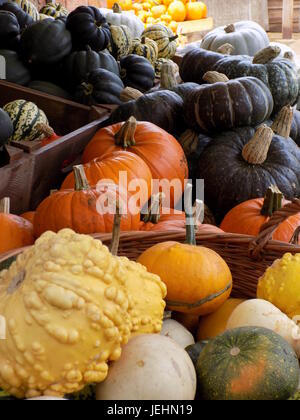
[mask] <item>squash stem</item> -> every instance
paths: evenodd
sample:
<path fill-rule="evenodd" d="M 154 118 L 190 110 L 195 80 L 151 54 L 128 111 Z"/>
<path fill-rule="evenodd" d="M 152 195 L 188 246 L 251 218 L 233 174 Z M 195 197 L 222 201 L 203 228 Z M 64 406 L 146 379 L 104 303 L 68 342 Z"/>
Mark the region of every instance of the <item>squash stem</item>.
<path fill-rule="evenodd" d="M 236 48 L 232 45 L 228 43 L 222 45 L 217 49 L 216 53 L 217 52 L 224 55 L 232 55 L 235 49 Z"/>
<path fill-rule="evenodd" d="M 276 46 L 270 46 L 263 49 L 256 54 L 253 59 L 253 64 L 266 64 L 271 62 L 280 55 L 281 51 L 280 47 Z"/>
<path fill-rule="evenodd" d="M 178 35 L 174 35 L 174 36 L 169 38 L 169 42 L 171 42 L 175 41 L 178 37 Z"/>
<path fill-rule="evenodd" d="M 273 123 L 271 127 L 274 132 L 275 133 L 283 137 L 288 138 L 290 135 L 292 124 L 293 123 L 294 109 L 290 106 L 284 106 L 277 116 Z"/>
<path fill-rule="evenodd" d="M 244 147 L 242 151 L 242 155 L 245 161 L 249 163 L 254 165 L 263 164 L 267 158 L 268 153 L 272 140 L 274 134 L 272 129 L 265 125 L 261 125 L 257 130 L 254 136 Z"/>
<path fill-rule="evenodd" d="M 159 193 L 154 195 L 150 198 L 151 202 L 150 208 L 147 214 L 145 214 L 143 218 L 143 222 L 146 223 L 150 222 L 151 223 L 156 224 L 159 222 L 161 215 L 162 201 L 164 197 L 164 193 Z"/>
<path fill-rule="evenodd" d="M 229 81 L 229 79 L 225 74 L 217 72 L 218 71 L 209 71 L 204 74 L 203 79 L 206 82 L 210 84 L 213 84 L 219 82 L 223 82 L 225 83 Z"/>
<path fill-rule="evenodd" d="M 91 96 L 93 92 L 94 89 L 92 84 L 84 82 L 83 81 L 82 86 L 84 90 L 84 94 L 87 96 Z"/>
<path fill-rule="evenodd" d="M 187 184 L 185 192 L 184 201 L 185 206 L 186 224 L 186 243 L 190 245 L 196 245 L 195 224 L 193 207 L 192 206 L 192 191 L 193 187 L 192 184 Z"/>
<path fill-rule="evenodd" d="M 73 167 L 74 176 L 75 180 L 75 191 L 79 191 L 91 189 L 90 188 L 84 169 L 85 168 L 81 165 L 77 165 Z"/>
<path fill-rule="evenodd" d="M 127 87 L 121 92 L 120 96 L 120 100 L 123 102 L 128 102 L 134 100 L 136 100 L 143 96 L 144 96 L 143 93 L 136 89 L 130 87 Z"/>
<path fill-rule="evenodd" d="M 161 68 L 161 73 L 160 88 L 169 90 L 178 85 L 178 83 L 176 75 L 175 66 L 172 64 L 167 62 L 163 64 Z"/>
<path fill-rule="evenodd" d="M 0 213 L 9 214 L 10 214 L 10 198 L 8 197 L 4 197 L 4 198 L 0 200 Z"/>
<path fill-rule="evenodd" d="M 113 6 L 112 11 L 113 9 L 113 13 L 117 13 L 121 14 L 122 13 L 122 9 L 120 5 L 118 3 L 114 3 Z"/>
<path fill-rule="evenodd" d="M 224 31 L 229 34 L 230 33 L 234 33 L 236 31 L 235 26 L 234 24 L 230 24 L 224 28 Z"/>
<path fill-rule="evenodd" d="M 282 207 L 283 195 L 280 191 L 277 186 L 271 185 L 267 190 L 264 200 L 264 202 L 261 211 L 261 215 L 270 217 L 272 216 L 274 212 L 278 211 Z"/>
<path fill-rule="evenodd" d="M 110 251 L 112 255 L 117 256 L 118 252 L 120 238 L 121 224 L 121 216 L 119 203 L 117 203 L 116 206 L 116 212 L 114 218 L 114 222 L 113 226 L 112 237 L 110 247 Z"/>
<path fill-rule="evenodd" d="M 132 146 L 136 145 L 134 137 L 137 127 L 137 120 L 132 116 L 123 124 L 121 128 L 115 135 L 116 146 L 117 145 L 122 147 L 125 149 Z"/>

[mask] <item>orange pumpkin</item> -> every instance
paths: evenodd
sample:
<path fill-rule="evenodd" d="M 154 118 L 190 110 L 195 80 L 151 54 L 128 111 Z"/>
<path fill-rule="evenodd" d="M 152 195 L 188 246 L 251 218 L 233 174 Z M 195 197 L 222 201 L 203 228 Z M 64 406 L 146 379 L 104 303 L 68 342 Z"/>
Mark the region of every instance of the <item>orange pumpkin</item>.
<path fill-rule="evenodd" d="M 35 213 L 34 211 L 31 211 L 24 213 L 20 216 L 25 219 L 31 223 L 34 224 Z"/>
<path fill-rule="evenodd" d="M 133 191 L 129 191 L 133 194 L 136 192 L 141 191 L 141 208 L 147 202 L 151 195 L 152 187 L 152 177 L 151 172 L 147 164 L 137 155 L 125 150 L 123 150 L 110 153 L 100 159 L 98 158 L 91 161 L 83 166 L 88 182 L 91 186 L 96 186 L 100 180 L 109 180 L 118 185 L 122 180 L 120 176 L 126 175 L 127 181 L 127 185 L 124 185 L 124 189 L 131 185 L 130 183 L 134 182 Z M 61 189 L 73 189 L 75 185 L 74 173 L 70 173 L 62 184 Z"/>
<path fill-rule="evenodd" d="M 119 0 L 118 3 L 120 6 L 122 10 L 126 11 L 130 11 L 132 8 L 132 0 Z"/>
<path fill-rule="evenodd" d="M 178 26 L 178 22 L 174 21 L 171 21 L 168 26 L 173 32 L 174 33 L 176 34 L 177 32 Z"/>
<path fill-rule="evenodd" d="M 149 122 L 137 122 L 135 118 L 131 117 L 126 123 L 119 123 L 99 130 L 95 136 L 87 146 L 83 155 L 83 162 L 86 163 L 98 157 L 101 159 L 104 155 L 113 151 L 126 149 L 131 152 L 139 156 L 149 166 L 153 180 L 163 180 L 172 181 L 176 180 L 179 188 L 181 184 L 182 191 L 178 188 L 170 188 L 170 202 L 171 208 L 180 199 L 184 188 L 185 179 L 188 179 L 188 168 L 186 158 L 182 148 L 175 138 L 162 129 Z"/>
<path fill-rule="evenodd" d="M 166 11 L 167 9 L 165 5 L 160 5 L 152 7 L 151 11 L 153 16 L 155 19 L 159 18 L 162 14 L 166 13 Z"/>
<path fill-rule="evenodd" d="M 187 243 L 184 244 L 170 241 L 157 244 L 148 249 L 139 257 L 138 262 L 145 266 L 149 272 L 159 275 L 162 280 L 166 285 L 168 290 L 167 297 L 167 305 L 170 310 L 197 315 L 206 315 L 215 311 L 227 300 L 230 295 L 232 287 L 232 275 L 225 261 L 213 250 L 200 246 L 195 246 L 194 226 L 187 226 Z M 192 214 L 191 209 L 188 209 L 187 214 Z M 191 190 L 190 186 L 187 190 Z"/>
<path fill-rule="evenodd" d="M 172 17 L 168 14 L 164 14 L 160 16 L 161 24 L 167 24 L 171 23 L 172 19 Z"/>
<path fill-rule="evenodd" d="M 139 14 L 137 13 L 144 10 L 142 4 L 138 3 L 134 3 L 132 6 L 132 9 L 136 12 L 134 13 Z"/>
<path fill-rule="evenodd" d="M 1 234 L 0 245 L 0 254 L 19 248 L 30 245 L 34 244 L 33 227 L 32 223 L 21 217 L 16 215 L 10 214 L 10 202 L 9 198 L 3 198 L 0 202 L 0 230 Z"/>
<path fill-rule="evenodd" d="M 265 198 L 252 199 L 242 203 L 233 208 L 225 217 L 221 224 L 220 228 L 226 232 L 243 234 L 256 236 L 258 235 L 263 224 L 268 221 L 270 216 L 283 205 L 287 204 L 289 202 L 284 199 L 282 194 L 277 187 L 271 186 L 267 192 Z M 273 235 L 273 239 L 289 243 L 297 227 L 300 226 L 300 212 L 297 215 L 291 216 L 278 226 Z"/>
<path fill-rule="evenodd" d="M 186 3 L 186 19 L 189 20 L 198 20 L 203 19 L 207 17 L 207 8 L 206 4 L 200 1 L 195 2 L 190 1 Z"/>
<path fill-rule="evenodd" d="M 128 200 L 130 197 L 126 191 L 120 191 L 114 183 L 101 188 L 91 188 L 88 183 L 82 165 L 74 167 L 75 183 L 75 190 L 61 190 L 52 194 L 41 203 L 37 209 L 34 222 L 34 232 L 37 237 L 46 231 L 50 231 L 57 232 L 64 228 L 69 228 L 80 234 L 105 233 L 112 232 L 114 217 L 114 209 L 108 208 L 108 204 L 116 205 L 119 202 L 127 214 L 122 215 L 121 226 L 121 230 L 125 231 L 134 230 L 138 230 L 140 219 L 139 213 L 135 214 L 131 214 L 128 210 Z"/>
<path fill-rule="evenodd" d="M 176 0 L 169 5 L 168 9 L 168 13 L 174 21 L 179 22 L 183 22 L 186 18 L 186 10 L 185 6 L 182 1 Z"/>

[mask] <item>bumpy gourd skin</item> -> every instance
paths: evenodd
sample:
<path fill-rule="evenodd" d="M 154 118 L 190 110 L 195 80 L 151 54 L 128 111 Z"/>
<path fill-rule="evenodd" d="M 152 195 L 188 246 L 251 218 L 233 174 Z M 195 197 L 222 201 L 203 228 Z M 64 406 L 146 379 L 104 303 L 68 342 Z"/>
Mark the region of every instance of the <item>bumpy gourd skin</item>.
<path fill-rule="evenodd" d="M 276 260 L 271 267 L 269 267 L 259 281 L 257 293 L 257 298 L 264 299 L 272 303 L 291 318 L 300 314 L 300 302 L 299 298 L 300 294 L 300 284 L 299 280 L 300 264 L 300 254 L 293 255 L 289 253 L 286 253 L 281 260 Z"/>
<path fill-rule="evenodd" d="M 0 272 L 0 314 L 6 318 L 6 340 L 0 340 L 0 387 L 6 390 L 12 395 L 22 398 L 28 398 L 43 395 L 61 396 L 82 389 L 87 383 L 100 382 L 106 378 L 108 370 L 108 361 L 117 360 L 121 354 L 121 346 L 127 343 L 132 333 L 159 332 L 161 328 L 166 290 L 165 286 L 158 277 L 147 272 L 145 268 L 124 258 L 113 257 L 103 243 L 85 235 L 79 235 L 66 228 L 57 234 L 48 231 L 38 239 L 35 245 L 21 254 L 9 269 Z"/>

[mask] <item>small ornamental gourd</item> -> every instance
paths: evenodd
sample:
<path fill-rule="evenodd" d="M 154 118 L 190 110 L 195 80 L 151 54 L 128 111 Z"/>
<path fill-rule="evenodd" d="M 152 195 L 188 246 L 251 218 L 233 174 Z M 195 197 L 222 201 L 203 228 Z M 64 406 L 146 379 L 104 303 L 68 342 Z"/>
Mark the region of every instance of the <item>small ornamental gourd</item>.
<path fill-rule="evenodd" d="M 31 16 L 34 21 L 38 21 L 39 19 L 39 13 L 35 5 L 31 1 L 27 0 L 12 0 L 15 2 L 27 13 Z"/>
<path fill-rule="evenodd" d="M 140 39 L 133 39 L 130 53 L 134 54 L 147 58 L 153 66 L 155 64 L 158 58 L 158 48 L 157 43 L 153 40 L 144 36 Z"/>
<path fill-rule="evenodd" d="M 40 14 L 44 14 L 48 16 L 52 17 L 56 19 L 60 17 L 67 17 L 69 13 L 67 9 L 61 4 L 57 3 L 47 3 L 46 5 L 42 7 L 42 8 L 39 12 Z"/>
<path fill-rule="evenodd" d="M 158 49 L 158 58 L 171 58 L 176 54 L 177 44 L 176 40 L 178 36 L 173 34 L 172 30 L 165 26 L 160 24 L 155 24 L 145 29 L 143 33 L 143 37 L 149 38 L 153 40 L 157 43 Z"/>
<path fill-rule="evenodd" d="M 34 244 L 33 228 L 33 224 L 21 217 L 11 214 L 10 213 L 10 202 L 9 198 L 3 198 L 0 202 L 0 230 L 1 234 L 0 245 L 0 254 L 5 253 L 11 250 L 30 245 Z"/>
<path fill-rule="evenodd" d="M 155 78 L 155 72 L 153 67 L 149 61 L 145 58 L 134 54 L 130 54 L 125 57 L 121 58 L 120 63 L 120 75 L 123 82 L 125 86 L 134 88 L 142 92 L 148 91 L 153 87 Z"/>
<path fill-rule="evenodd" d="M 140 265 L 126 259 L 113 256 L 101 242 L 86 235 L 78 235 L 66 228 L 58 233 L 48 232 L 36 241 L 35 245 L 22 253 L 8 270 L 3 270 L 0 274 L 0 313 L 6 320 L 6 340 L 0 340 L 0 386 L 10 394 L 19 398 L 32 398 L 40 396 L 62 396 L 82 389 L 86 384 L 102 382 L 106 377 L 108 372 L 108 363 L 120 358 L 123 345 L 127 343 L 132 333 L 156 333 L 160 332 L 165 304 L 163 300 L 166 290 L 159 277 L 149 273 Z M 136 309 L 146 296 L 151 300 L 151 305 L 145 306 L 143 312 Z"/>
<path fill-rule="evenodd" d="M 167 307 L 171 310 L 187 313 L 201 315 L 205 315 L 215 311 L 229 298 L 232 287 L 232 278 L 231 273 L 226 263 L 217 253 L 210 249 L 196 245 L 195 232 L 193 221 L 191 208 L 187 205 L 191 200 L 191 193 L 192 187 L 189 183 L 186 189 L 187 201 L 186 205 L 187 217 L 187 243 L 183 244 L 175 242 L 163 242 L 153 246 L 145 251 L 137 260 L 150 271 L 160 276 L 162 280 L 167 286 Z"/>
<path fill-rule="evenodd" d="M 111 25 L 110 28 L 111 37 L 110 42 L 108 46 L 108 49 L 113 56 L 116 60 L 120 60 L 122 57 L 126 57 L 129 53 L 131 51 L 133 38 L 130 30 L 126 25 L 117 26 Z"/>

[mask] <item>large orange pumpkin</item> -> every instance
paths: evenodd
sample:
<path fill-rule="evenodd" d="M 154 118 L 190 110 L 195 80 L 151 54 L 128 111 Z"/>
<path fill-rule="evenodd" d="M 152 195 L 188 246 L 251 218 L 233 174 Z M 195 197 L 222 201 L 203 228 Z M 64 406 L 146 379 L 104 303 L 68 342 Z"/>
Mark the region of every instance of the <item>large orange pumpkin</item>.
<path fill-rule="evenodd" d="M 232 275 L 226 263 L 215 251 L 201 246 L 191 245 L 195 243 L 194 230 L 194 226 L 187 226 L 187 243 L 183 244 L 171 241 L 156 244 L 147 250 L 139 257 L 138 262 L 145 266 L 149 272 L 159 275 L 162 280 L 166 285 L 168 290 L 167 295 L 167 305 L 170 310 L 198 315 L 205 315 L 214 312 L 227 300 L 230 295 L 232 287 Z M 186 214 L 192 214 L 191 208 Z"/>
<path fill-rule="evenodd" d="M 182 1 L 176 0 L 169 5 L 168 10 L 168 14 L 173 18 L 171 19 L 177 22 L 182 22 L 185 20 L 186 16 L 186 10 L 185 6 Z"/>
<path fill-rule="evenodd" d="M 242 203 L 233 208 L 225 217 L 220 226 L 222 230 L 226 232 L 243 234 L 256 236 L 258 235 L 263 224 L 268 221 L 270 216 L 283 205 L 289 203 L 283 197 L 282 193 L 278 189 L 277 187 L 271 186 L 267 192 L 265 198 L 252 199 Z M 273 235 L 273 239 L 289 243 L 296 229 L 300 224 L 300 212 L 297 215 L 291 216 L 278 226 Z"/>
<path fill-rule="evenodd" d="M 152 177 L 151 172 L 147 164 L 137 155 L 125 150 L 123 150 L 110 153 L 103 157 L 95 159 L 90 162 L 83 165 L 87 180 L 91 186 L 96 186 L 100 180 L 110 180 L 117 185 L 121 182 L 122 184 L 121 173 L 126 174 L 127 182 L 124 186 L 127 190 L 133 182 L 130 193 L 134 194 L 136 192 L 141 191 L 141 208 L 147 202 L 151 195 L 152 189 Z M 73 189 L 75 185 L 74 173 L 70 173 L 63 183 L 60 189 Z"/>
<path fill-rule="evenodd" d="M 10 213 L 10 202 L 9 198 L 3 198 L 0 203 L 0 230 L 1 234 L 0 238 L 0 254 L 7 252 L 11 250 L 30 245 L 34 244 L 33 228 L 32 224 L 24 218 L 11 214 Z"/>
<path fill-rule="evenodd" d="M 138 230 L 140 221 L 140 213 L 132 214 L 128 211 L 128 200 L 129 196 L 127 192 L 119 191 L 117 186 L 114 183 L 102 188 L 91 188 L 88 183 L 85 175 L 83 167 L 80 165 L 74 168 L 75 182 L 75 190 L 61 190 L 54 193 L 44 200 L 37 209 L 34 222 L 34 230 L 37 237 L 46 231 L 50 231 L 57 232 L 64 228 L 69 228 L 80 234 L 105 233 L 112 232 L 114 217 L 113 209 L 103 212 L 103 204 L 107 209 L 108 199 L 111 205 L 115 205 L 119 202 L 127 213 L 122 215 L 121 224 L 121 230 L 125 231 Z"/>
<path fill-rule="evenodd" d="M 194 2 L 190 1 L 186 3 L 186 19 L 189 20 L 199 20 L 207 17 L 207 8 L 206 4 L 200 1 L 199 1 Z"/>
<path fill-rule="evenodd" d="M 21 217 L 25 219 L 31 223 L 32 223 L 32 225 L 34 224 L 35 212 L 36 211 L 28 211 L 30 212 L 26 212 L 21 215 Z"/>
<path fill-rule="evenodd" d="M 102 158 L 106 154 L 118 150 L 127 150 L 137 155 L 145 161 L 151 171 L 153 180 L 159 180 L 176 181 L 181 187 L 175 191 L 171 187 L 170 194 L 170 202 L 171 208 L 180 199 L 184 188 L 185 181 L 188 177 L 188 167 L 185 155 L 183 149 L 174 137 L 162 129 L 149 122 L 137 122 L 135 118 L 131 117 L 126 123 L 120 123 L 101 129 L 98 132 L 87 146 L 83 155 L 83 163 L 86 163 L 96 158 Z"/>

